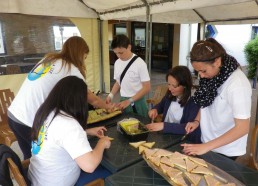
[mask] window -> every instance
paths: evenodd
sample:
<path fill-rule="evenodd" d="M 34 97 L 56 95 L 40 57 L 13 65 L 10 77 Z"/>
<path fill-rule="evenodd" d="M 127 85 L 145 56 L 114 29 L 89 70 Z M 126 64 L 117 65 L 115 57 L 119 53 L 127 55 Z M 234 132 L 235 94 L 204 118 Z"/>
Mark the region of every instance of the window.
<path fill-rule="evenodd" d="M 127 31 L 126 24 L 125 23 L 121 23 L 119 24 L 114 24 L 114 35 L 121 35 L 119 34 L 127 35 Z"/>
<path fill-rule="evenodd" d="M 5 54 L 5 49 L 3 40 L 2 29 L 2 25 L 0 22 L 0 54 Z"/>
<path fill-rule="evenodd" d="M 62 47 L 64 42 L 70 37 L 75 36 L 81 36 L 79 31 L 77 27 L 73 26 L 53 26 L 54 35 L 55 39 L 55 50 L 61 50 Z"/>
<path fill-rule="evenodd" d="M 252 26 L 252 34 L 251 39 L 254 39 L 258 34 L 258 26 Z"/>

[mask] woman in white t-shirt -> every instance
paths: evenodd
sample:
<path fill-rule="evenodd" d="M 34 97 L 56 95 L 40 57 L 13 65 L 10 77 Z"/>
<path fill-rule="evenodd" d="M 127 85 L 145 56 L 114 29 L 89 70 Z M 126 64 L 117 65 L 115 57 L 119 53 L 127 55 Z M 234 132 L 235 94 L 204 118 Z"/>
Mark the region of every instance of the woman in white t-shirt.
<path fill-rule="evenodd" d="M 200 155 L 212 150 L 213 151 L 226 156 L 234 160 L 239 156 L 244 155 L 246 152 L 247 138 L 249 130 L 251 109 L 251 96 L 252 92 L 250 83 L 245 75 L 241 70 L 238 63 L 235 58 L 227 54 L 224 48 L 213 38 L 209 38 L 209 39 L 196 42 L 193 47 L 190 53 L 190 57 L 193 68 L 197 71 L 200 77 L 199 86 L 193 97 L 194 101 L 201 107 L 200 111 L 195 120 L 200 121 L 202 144 L 183 144 L 184 149 L 183 150 L 186 154 L 193 155 Z M 186 127 L 187 132 L 192 132 L 200 124 L 197 122 L 190 122 Z"/>
<path fill-rule="evenodd" d="M 76 76 L 81 79 L 85 80 L 86 74 L 85 60 L 89 52 L 89 48 L 87 44 L 83 38 L 77 36 L 73 36 L 68 39 L 64 44 L 61 51 L 56 53 L 50 53 L 45 56 L 31 71 L 28 75 L 21 87 L 19 91 L 8 110 L 8 122 L 16 137 L 25 159 L 30 158 L 31 156 L 31 129 L 33 121 L 35 114 L 39 107 L 45 100 L 49 93 L 59 80 L 67 76 Z M 113 104 L 107 104 L 89 90 L 88 89 L 87 95 L 89 103 L 98 108 L 104 108 L 108 109 L 112 108 Z"/>
<path fill-rule="evenodd" d="M 94 174 L 94 170 L 98 167 L 102 159 L 103 153 L 105 149 L 109 148 L 111 143 L 108 137 L 104 135 L 105 127 L 99 127 L 85 130 L 87 122 L 88 113 L 87 96 L 87 85 L 83 80 L 75 76 L 68 76 L 59 81 L 54 87 L 36 113 L 32 128 L 32 155 L 30 162 L 28 176 L 32 184 L 38 186 L 43 185 L 54 186 L 58 185 L 67 186 L 71 186 L 75 184 L 80 176 L 81 169 L 87 173 L 91 173 Z M 92 135 L 101 137 L 93 150 L 91 147 L 88 140 L 87 135 Z"/>

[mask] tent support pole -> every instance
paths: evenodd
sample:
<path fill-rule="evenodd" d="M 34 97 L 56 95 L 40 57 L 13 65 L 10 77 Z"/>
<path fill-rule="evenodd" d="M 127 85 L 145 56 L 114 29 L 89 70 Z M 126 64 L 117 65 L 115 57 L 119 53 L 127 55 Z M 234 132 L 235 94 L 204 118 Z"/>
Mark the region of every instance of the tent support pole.
<path fill-rule="evenodd" d="M 99 39 L 99 45 L 100 53 L 99 58 L 100 64 L 99 62 L 100 66 L 99 64 L 100 80 L 100 90 L 99 90 L 101 93 L 106 91 L 105 88 L 104 79 L 102 78 L 104 78 L 103 74 L 104 74 L 103 56 L 103 45 L 102 47 L 103 39 L 103 35 L 102 37 L 103 31 L 103 27 L 102 23 L 103 21 L 99 19 L 98 18 L 98 23 Z"/>

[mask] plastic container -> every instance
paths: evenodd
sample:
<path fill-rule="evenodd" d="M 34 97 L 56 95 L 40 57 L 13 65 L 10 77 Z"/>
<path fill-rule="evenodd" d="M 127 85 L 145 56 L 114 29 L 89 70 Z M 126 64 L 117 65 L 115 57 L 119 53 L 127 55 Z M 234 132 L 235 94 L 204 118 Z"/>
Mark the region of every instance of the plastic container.
<path fill-rule="evenodd" d="M 125 119 L 119 122 L 118 123 L 118 131 L 119 131 L 131 142 L 143 141 L 147 139 L 149 132 L 145 125 L 138 120 L 134 118 L 128 118 L 130 119 Z"/>

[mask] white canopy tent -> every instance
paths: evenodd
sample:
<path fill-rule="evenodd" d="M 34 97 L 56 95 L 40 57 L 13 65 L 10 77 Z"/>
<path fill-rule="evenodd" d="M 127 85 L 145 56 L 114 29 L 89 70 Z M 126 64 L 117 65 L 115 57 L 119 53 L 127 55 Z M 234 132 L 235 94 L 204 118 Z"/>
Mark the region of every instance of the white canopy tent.
<path fill-rule="evenodd" d="M 98 18 L 101 20 L 125 20 L 142 21 L 147 23 L 147 31 L 150 22 L 189 24 L 193 23 L 216 24 L 250 24 L 258 22 L 258 0 L 128 0 L 124 1 L 118 0 L 1 0 L 0 13 L 16 13 L 33 15 L 53 16 L 83 18 Z M 146 44 L 148 47 L 148 38 Z"/>
<path fill-rule="evenodd" d="M 236 24 L 257 22 L 258 18 L 258 0 L 178 0 L 129 0 L 125 1 L 117 0 L 57 0 L 10 0 L 1 0 L 0 12 L 5 13 L 17 13 L 35 15 L 60 16 L 70 17 L 93 18 L 99 18 L 102 20 L 109 20 L 114 19 L 119 20 L 123 20 L 146 21 L 146 7 L 149 7 L 149 12 L 152 16 L 152 22 L 173 23 L 202 23 L 200 22 L 213 23 L 217 22 L 224 23 L 230 21 Z"/>

